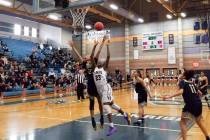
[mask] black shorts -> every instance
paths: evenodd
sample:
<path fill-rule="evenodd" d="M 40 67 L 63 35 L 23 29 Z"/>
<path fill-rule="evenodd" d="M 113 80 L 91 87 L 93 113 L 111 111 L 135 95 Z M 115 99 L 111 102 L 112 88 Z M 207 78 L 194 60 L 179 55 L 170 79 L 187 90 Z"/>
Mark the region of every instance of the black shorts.
<path fill-rule="evenodd" d="M 140 92 L 142 93 L 138 93 L 138 104 L 148 103 L 147 102 L 147 92 Z"/>
<path fill-rule="evenodd" d="M 207 95 L 208 94 L 207 89 L 203 89 L 199 90 L 202 92 L 202 95 Z"/>
<path fill-rule="evenodd" d="M 194 103 L 196 104 L 186 105 L 185 105 L 182 112 L 185 113 L 189 113 L 195 117 L 196 118 L 202 115 L 202 103 Z"/>
<path fill-rule="evenodd" d="M 96 97 L 99 95 L 96 87 L 94 81 L 88 81 L 87 86 L 87 91 L 89 96 L 93 96 Z"/>
<path fill-rule="evenodd" d="M 96 88 L 92 87 L 93 88 L 88 87 L 87 90 L 89 96 L 91 96 L 95 97 L 99 96 L 99 95 Z"/>

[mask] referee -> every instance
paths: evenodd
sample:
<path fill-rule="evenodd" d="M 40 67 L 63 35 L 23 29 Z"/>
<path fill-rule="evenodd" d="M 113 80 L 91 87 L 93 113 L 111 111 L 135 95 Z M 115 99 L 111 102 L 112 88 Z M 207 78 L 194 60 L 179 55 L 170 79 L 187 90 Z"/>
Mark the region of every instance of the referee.
<path fill-rule="evenodd" d="M 81 98 L 82 100 L 85 99 L 84 96 L 84 88 L 85 88 L 84 84 L 85 76 L 82 70 L 79 70 L 79 72 L 76 76 L 77 90 L 77 94 L 78 100 L 79 102 Z"/>

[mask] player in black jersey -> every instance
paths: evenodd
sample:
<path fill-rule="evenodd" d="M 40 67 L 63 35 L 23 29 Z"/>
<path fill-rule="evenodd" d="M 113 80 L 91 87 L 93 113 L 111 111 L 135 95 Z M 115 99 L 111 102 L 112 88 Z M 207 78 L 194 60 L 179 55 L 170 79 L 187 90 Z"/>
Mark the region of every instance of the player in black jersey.
<path fill-rule="evenodd" d="M 202 93 L 202 94 L 204 97 L 207 103 L 209 108 L 210 108 L 210 104 L 208 100 L 208 90 L 207 92 L 208 88 L 207 90 L 208 83 L 208 79 L 205 75 L 204 72 L 201 72 L 201 76 L 199 78 L 199 82 L 198 86 L 199 84 L 199 89 Z"/>
<path fill-rule="evenodd" d="M 137 122 L 134 122 L 134 125 L 141 125 L 139 124 L 144 123 L 144 107 L 145 107 L 147 103 L 147 99 L 148 95 L 149 95 L 151 99 L 151 95 L 149 91 L 149 90 L 145 84 L 144 80 L 143 79 L 140 71 L 135 71 L 132 76 L 134 78 L 135 86 L 135 91 L 138 95 L 138 105 L 139 113 L 139 117 Z"/>
<path fill-rule="evenodd" d="M 179 91 L 175 94 L 163 97 L 164 100 L 167 99 L 182 95 L 184 100 L 185 105 L 182 112 L 181 120 L 180 124 L 183 140 L 186 140 L 187 126 L 186 124 L 187 120 L 187 119 L 191 119 L 195 121 L 202 131 L 205 136 L 206 136 L 206 140 L 210 140 L 210 138 L 208 135 L 208 133 L 202 121 L 202 103 L 200 98 L 201 94 L 202 94 L 200 90 L 199 91 L 191 80 L 193 78 L 194 74 L 194 72 L 192 71 L 185 71 L 183 75 L 183 81 L 182 79 L 179 83 Z"/>
<path fill-rule="evenodd" d="M 95 102 L 94 98 L 96 97 L 98 101 L 101 118 L 100 116 L 100 124 L 102 128 L 104 124 L 103 109 L 101 99 L 97 91 L 94 80 L 93 75 L 93 73 L 101 51 L 107 38 L 104 36 L 103 40 L 95 57 L 94 58 L 95 50 L 96 48 L 99 43 L 96 41 L 95 40 L 94 44 L 90 58 L 90 60 L 89 60 L 86 58 L 83 59 L 76 49 L 74 44 L 73 42 L 69 42 L 69 44 L 72 48 L 74 52 L 75 52 L 79 59 L 82 67 L 85 71 L 85 74 L 87 78 L 87 91 L 89 95 L 89 99 L 90 103 L 89 108 L 91 117 L 92 125 L 95 131 L 97 129 L 96 124 L 96 122 L 94 116 L 94 106 Z"/>

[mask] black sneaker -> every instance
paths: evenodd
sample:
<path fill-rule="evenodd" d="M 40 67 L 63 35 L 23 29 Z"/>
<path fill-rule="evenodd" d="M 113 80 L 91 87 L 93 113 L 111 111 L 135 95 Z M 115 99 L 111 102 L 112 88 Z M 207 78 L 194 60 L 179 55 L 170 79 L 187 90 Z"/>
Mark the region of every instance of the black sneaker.
<path fill-rule="evenodd" d="M 141 119 L 140 119 L 132 124 L 135 126 L 139 126 L 143 123 Z"/>
<path fill-rule="evenodd" d="M 96 123 L 94 118 L 91 119 L 92 123 L 92 126 L 94 130 L 98 130 L 97 129 Z"/>
<path fill-rule="evenodd" d="M 104 117 L 102 115 L 100 119 L 100 124 L 101 126 L 99 127 L 103 128 L 104 124 Z"/>
<path fill-rule="evenodd" d="M 205 98 L 206 102 L 208 102 L 208 97 L 206 95 Z"/>

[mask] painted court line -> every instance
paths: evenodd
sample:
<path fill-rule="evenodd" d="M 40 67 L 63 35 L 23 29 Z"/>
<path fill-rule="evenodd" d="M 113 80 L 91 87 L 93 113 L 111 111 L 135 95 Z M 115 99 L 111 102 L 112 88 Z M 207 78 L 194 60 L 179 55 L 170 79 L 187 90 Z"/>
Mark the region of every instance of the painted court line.
<path fill-rule="evenodd" d="M 166 129 L 157 128 L 145 127 L 133 126 L 118 124 L 114 124 L 114 125 L 122 127 L 134 128 L 138 128 L 147 129 L 154 130 L 167 131 L 176 132 L 180 133 L 182 131 L 178 130 Z M 75 120 L 75 122 L 86 123 L 90 123 L 91 125 L 91 122 L 89 121 L 87 121 Z M 104 123 L 105 125 L 109 125 L 109 123 Z"/>

